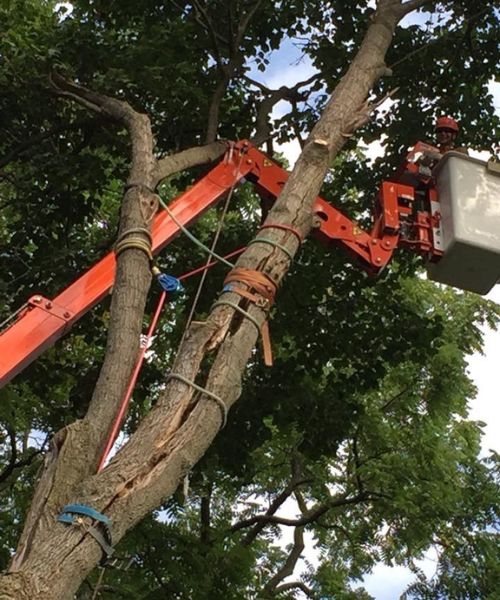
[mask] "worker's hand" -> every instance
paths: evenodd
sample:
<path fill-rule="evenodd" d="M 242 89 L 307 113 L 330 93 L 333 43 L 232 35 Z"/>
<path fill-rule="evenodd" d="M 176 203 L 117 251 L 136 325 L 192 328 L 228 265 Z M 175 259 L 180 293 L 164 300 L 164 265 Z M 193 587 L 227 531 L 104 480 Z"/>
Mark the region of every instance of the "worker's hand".
<path fill-rule="evenodd" d="M 443 155 L 439 153 L 435 152 L 431 152 L 425 151 L 418 160 L 418 164 L 431 168 L 441 159 Z"/>

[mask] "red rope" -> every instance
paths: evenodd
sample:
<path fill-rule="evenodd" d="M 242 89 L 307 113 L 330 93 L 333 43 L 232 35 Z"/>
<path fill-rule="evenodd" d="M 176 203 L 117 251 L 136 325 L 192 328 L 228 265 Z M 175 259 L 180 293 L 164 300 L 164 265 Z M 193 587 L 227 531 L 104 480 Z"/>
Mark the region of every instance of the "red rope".
<path fill-rule="evenodd" d="M 126 414 L 130 400 L 138 378 L 150 340 L 152 339 L 159 317 L 167 296 L 166 292 L 162 291 L 146 336 L 146 340 L 141 350 L 124 396 L 120 404 L 118 412 L 113 422 L 112 428 L 107 440 L 106 445 L 100 460 L 97 472 L 101 472 L 104 468 L 108 456 L 115 442 L 121 428 L 122 423 Z M 208 269 L 220 262 L 215 260 L 180 276 L 178 280 L 184 280 Z M 223 258 L 228 259 L 241 253 L 247 248 L 243 247 L 236 250 L 228 254 Z"/>
<path fill-rule="evenodd" d="M 206 270 L 219 263 L 219 261 L 215 260 L 183 275 L 178 278 L 181 281 L 190 277 Z M 224 259 L 228 259 L 242 253 L 247 247 L 242 247 L 230 253 L 223 257 Z"/>
<path fill-rule="evenodd" d="M 114 420 L 112 429 L 108 437 L 107 442 L 100 461 L 97 472 L 102 472 L 108 455 L 111 450 L 120 430 L 126 412 L 141 369 L 148 346 L 155 329 L 162 309 L 166 299 L 166 292 L 162 291 L 144 343 L 141 348 L 140 353 L 125 394 L 122 400 L 117 414 Z"/>

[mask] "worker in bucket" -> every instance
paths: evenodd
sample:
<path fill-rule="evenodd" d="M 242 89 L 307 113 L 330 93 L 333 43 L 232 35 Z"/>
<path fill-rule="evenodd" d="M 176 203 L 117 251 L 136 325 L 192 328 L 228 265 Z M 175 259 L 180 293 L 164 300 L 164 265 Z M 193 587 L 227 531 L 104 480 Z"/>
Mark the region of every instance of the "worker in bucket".
<path fill-rule="evenodd" d="M 452 151 L 468 154 L 468 150 L 463 147 L 455 147 L 455 141 L 459 133 L 459 127 L 456 120 L 447 116 L 440 116 L 436 122 L 436 140 L 439 151 L 443 154 L 447 152 Z"/>

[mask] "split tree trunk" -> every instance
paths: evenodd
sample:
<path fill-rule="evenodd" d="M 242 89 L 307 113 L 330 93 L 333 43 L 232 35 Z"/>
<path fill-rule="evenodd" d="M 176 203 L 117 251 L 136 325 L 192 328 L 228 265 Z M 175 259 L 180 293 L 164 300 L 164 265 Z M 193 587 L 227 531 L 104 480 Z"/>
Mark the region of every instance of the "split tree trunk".
<path fill-rule="evenodd" d="M 48 464 L 57 476 L 45 473 L 27 521 L 20 548 L 9 572 L 0 578 L 0 600 L 66 600 L 72 597 L 85 577 L 99 562 L 101 551 L 94 539 L 79 529 L 56 523 L 57 513 L 66 501 L 88 504 L 111 518 L 114 541 L 120 540 L 127 531 L 174 492 L 182 478 L 201 457 L 217 434 L 222 420 L 220 406 L 206 395 L 195 401 L 192 388 L 177 379 L 170 380 L 161 398 L 126 445 L 101 474 L 92 474 L 105 438 L 99 420 L 107 403 L 106 376 L 101 376 L 101 383 L 94 396 L 89 417 L 59 437 Z M 305 237 L 312 227 L 312 207 L 331 162 L 345 144 L 346 136 L 367 120 L 369 112 L 366 99 L 374 84 L 386 71 L 384 59 L 398 21 L 408 11 L 425 3 L 419 0 L 402 4 L 397 0 L 381 0 L 358 53 L 334 92 L 321 118 L 315 126 L 293 171 L 266 221 L 291 225 Z M 257 340 L 257 331 L 254 325 L 227 306 L 217 306 L 203 323 L 192 324 L 172 371 L 192 381 L 196 379 L 207 353 L 217 352 L 208 377 L 201 385 L 222 398 L 228 410 L 240 396 L 242 376 Z M 273 249 L 267 244 L 254 244 L 239 258 L 238 267 L 261 270 L 279 284 L 290 267 L 289 258 L 278 248 Z M 136 254 L 134 268 L 128 268 L 127 278 L 137 271 L 142 275 L 141 290 L 136 290 L 133 305 L 121 309 L 135 311 L 135 324 L 127 339 L 137 338 L 149 276 L 144 257 Z M 267 229 L 258 235 L 277 241 L 295 254 L 298 249 L 297 239 L 291 232 Z M 153 176 L 149 164 L 145 164 L 139 176 L 149 187 Z M 264 313 L 254 306 L 248 310 L 259 323 L 263 321 Z M 116 305 L 129 292 L 118 286 L 114 293 Z M 238 303 L 241 298 L 235 294 L 225 293 L 222 298 Z M 140 203 L 140 188 L 132 188 L 130 195 Z M 118 342 L 119 329 L 108 348 L 111 353 Z M 86 463 L 78 453 L 90 453 L 91 460 Z M 57 464 L 63 458 L 66 469 L 58 471 Z M 121 359 L 116 357 L 108 364 L 117 366 Z"/>

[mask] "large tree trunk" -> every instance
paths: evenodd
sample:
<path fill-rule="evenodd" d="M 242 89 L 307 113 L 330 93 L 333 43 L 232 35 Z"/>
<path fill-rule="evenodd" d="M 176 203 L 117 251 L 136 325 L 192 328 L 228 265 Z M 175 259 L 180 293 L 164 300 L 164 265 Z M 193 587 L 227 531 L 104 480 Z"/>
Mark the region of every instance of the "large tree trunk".
<path fill-rule="evenodd" d="M 131 325 L 122 321 L 111 338 L 105 367 L 86 419 L 58 436 L 28 518 L 19 549 L 10 571 L 0 578 L 0 600 L 68 599 L 72 597 L 89 571 L 97 565 L 102 552 L 93 538 L 78 528 L 57 523 L 56 517 L 63 504 L 69 501 L 87 504 L 111 518 L 114 541 L 120 540 L 125 533 L 175 491 L 180 481 L 209 447 L 222 423 L 221 407 L 207 395 L 197 398 L 193 389 L 181 381 L 170 378 L 158 403 L 140 425 L 137 431 L 104 471 L 93 475 L 115 406 L 131 368 L 130 364 L 122 366 L 121 379 L 113 384 L 113 400 L 110 408 L 108 384 L 115 368 L 122 363 L 120 332 Z M 314 128 L 294 169 L 268 217 L 268 222 L 285 224 L 295 227 L 305 238 L 312 226 L 312 206 L 332 160 L 344 145 L 347 136 L 368 118 L 366 99 L 374 84 L 385 71 L 384 58 L 398 21 L 409 10 L 424 3 L 419 1 L 402 4 L 397 0 L 381 0 L 357 55 L 334 92 L 320 120 Z M 242 375 L 257 340 L 257 328 L 247 319 L 242 319 L 230 306 L 216 306 L 205 322 L 192 324 L 172 371 L 194 382 L 207 354 L 217 352 L 208 376 L 201 385 L 222 399 L 228 410 L 240 396 Z M 126 340 L 138 339 L 140 322 L 149 280 L 147 261 L 140 252 L 132 257 L 136 265 L 119 272 L 113 303 L 120 305 L 120 295 L 129 293 L 130 278 L 139 273 L 141 289 L 135 289 L 132 304 L 127 304 L 113 313 L 112 320 L 122 318 L 125 310 L 134 312 L 133 325 Z M 264 244 L 253 244 L 240 258 L 237 266 L 262 271 L 279 285 L 290 266 L 290 260 L 280 249 Z M 295 255 L 298 248 L 297 238 L 290 232 L 267 228 L 258 235 L 276 241 Z M 136 180 L 149 187 L 156 183 L 148 161 Z M 265 318 L 264 311 L 253 305 L 248 311 L 261 324 Z M 241 297 L 229 291 L 220 298 L 238 303 Z M 145 126 L 144 145 L 151 144 L 149 129 Z M 130 189 L 130 197 L 142 194 L 139 187 Z M 131 223 L 137 227 L 137 214 Z M 133 347 L 127 356 L 135 355 Z"/>

